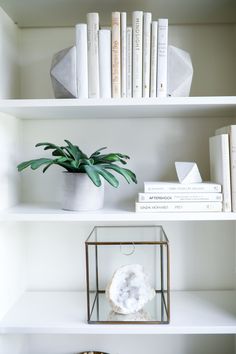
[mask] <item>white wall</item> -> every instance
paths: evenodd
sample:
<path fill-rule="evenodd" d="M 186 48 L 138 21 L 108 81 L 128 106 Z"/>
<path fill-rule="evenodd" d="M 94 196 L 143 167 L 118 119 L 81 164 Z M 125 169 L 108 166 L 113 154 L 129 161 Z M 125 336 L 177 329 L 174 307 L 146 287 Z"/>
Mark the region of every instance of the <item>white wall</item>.
<path fill-rule="evenodd" d="M 11 19 L 6 15 L 4 11 L 0 8 L 0 54 L 1 52 L 0 61 L 0 71 L 1 75 L 0 84 L 0 98 L 15 98 L 19 97 L 19 68 L 18 33 L 18 29 Z"/>
<path fill-rule="evenodd" d="M 86 350 L 100 350 L 112 354 L 174 354 L 234 354 L 234 340 L 233 336 L 221 335 L 223 336 L 207 335 L 202 336 L 196 335 L 177 335 L 167 336 L 159 335 L 155 336 L 149 335 L 143 335 L 139 336 L 131 335 L 101 335 L 97 336 L 89 335 L 81 336 L 31 336 L 30 341 L 30 348 L 32 348 L 32 354 L 74 354 Z"/>

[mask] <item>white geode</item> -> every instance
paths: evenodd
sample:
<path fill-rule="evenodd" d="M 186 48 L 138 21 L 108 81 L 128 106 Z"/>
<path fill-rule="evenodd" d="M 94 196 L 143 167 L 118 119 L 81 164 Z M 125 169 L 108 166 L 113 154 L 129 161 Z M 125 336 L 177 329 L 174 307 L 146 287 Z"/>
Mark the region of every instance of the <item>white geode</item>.
<path fill-rule="evenodd" d="M 147 274 L 145 273 L 142 265 L 136 264 L 122 266 L 116 270 L 111 280 L 106 289 L 106 295 L 110 302 L 112 308 L 114 312 L 121 314 L 130 314 L 135 313 L 139 311 L 143 308 L 145 304 L 154 298 L 155 294 L 155 290 L 150 286 Z"/>
<path fill-rule="evenodd" d="M 147 321 L 151 321 L 152 319 L 149 315 L 145 310 L 141 309 L 141 310 L 135 313 L 129 314 L 126 315 L 117 313 L 111 310 L 108 316 L 108 321 L 113 321 L 132 322 L 139 321 L 143 322 Z"/>

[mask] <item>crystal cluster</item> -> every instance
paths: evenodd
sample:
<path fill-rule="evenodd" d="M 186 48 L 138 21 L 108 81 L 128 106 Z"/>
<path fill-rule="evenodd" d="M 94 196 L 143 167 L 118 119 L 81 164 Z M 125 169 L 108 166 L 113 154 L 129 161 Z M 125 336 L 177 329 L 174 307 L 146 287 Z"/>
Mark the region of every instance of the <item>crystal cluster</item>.
<path fill-rule="evenodd" d="M 112 308 L 114 312 L 121 314 L 131 314 L 135 313 L 139 311 L 143 308 L 145 304 L 154 298 L 155 294 L 155 290 L 150 286 L 147 274 L 145 273 L 142 265 L 136 264 L 131 264 L 129 265 L 122 266 L 116 270 L 111 280 L 106 289 L 106 295 L 110 302 Z"/>

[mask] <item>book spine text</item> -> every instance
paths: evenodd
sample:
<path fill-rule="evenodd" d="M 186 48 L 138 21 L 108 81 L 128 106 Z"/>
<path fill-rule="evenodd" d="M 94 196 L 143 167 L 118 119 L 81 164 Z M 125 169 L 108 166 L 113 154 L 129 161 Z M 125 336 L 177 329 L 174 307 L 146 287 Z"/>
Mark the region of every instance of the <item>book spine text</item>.
<path fill-rule="evenodd" d="M 120 59 L 120 12 L 113 12 L 112 15 L 112 97 L 115 98 L 120 98 L 121 94 L 121 80 Z"/>
<path fill-rule="evenodd" d="M 88 37 L 88 94 L 89 98 L 99 98 L 99 63 L 98 40 L 99 21 L 99 17 L 98 13 L 88 13 L 87 15 Z"/>
<path fill-rule="evenodd" d="M 195 202 L 183 203 L 142 203 L 136 202 L 136 212 L 221 212 L 222 210 L 222 203 L 220 202 L 199 202 L 193 203 Z"/>
<path fill-rule="evenodd" d="M 132 27 L 127 27 L 127 82 L 127 97 L 132 97 Z"/>
<path fill-rule="evenodd" d="M 132 15 L 133 31 L 133 97 L 137 98 L 141 98 L 142 96 L 142 44 L 143 22 L 143 12 L 141 11 L 134 11 Z"/>
<path fill-rule="evenodd" d="M 152 14 L 150 13 L 144 13 L 143 24 L 143 97 L 146 97 L 145 98 L 150 96 L 150 66 L 151 46 L 151 28 Z"/>
<path fill-rule="evenodd" d="M 168 19 L 159 19 L 158 22 L 158 42 L 157 69 L 157 96 L 160 97 L 166 97 L 167 95 L 167 61 L 168 39 Z"/>
<path fill-rule="evenodd" d="M 76 68 L 77 90 L 77 97 L 80 98 L 88 98 L 88 69 L 87 48 L 87 24 L 77 24 L 76 27 Z"/>
<path fill-rule="evenodd" d="M 100 88 L 100 97 L 103 98 L 111 98 L 111 31 L 108 29 L 102 29 L 100 30 L 99 31 L 99 66 Z"/>
<path fill-rule="evenodd" d="M 126 12 L 121 12 L 121 97 L 126 97 L 127 95 L 127 85 L 126 81 L 127 77 L 127 16 Z"/>
<path fill-rule="evenodd" d="M 157 72 L 157 39 L 158 23 L 157 21 L 153 21 L 151 25 L 151 59 L 150 78 L 150 97 L 156 97 L 156 92 L 157 86 L 156 88 Z"/>

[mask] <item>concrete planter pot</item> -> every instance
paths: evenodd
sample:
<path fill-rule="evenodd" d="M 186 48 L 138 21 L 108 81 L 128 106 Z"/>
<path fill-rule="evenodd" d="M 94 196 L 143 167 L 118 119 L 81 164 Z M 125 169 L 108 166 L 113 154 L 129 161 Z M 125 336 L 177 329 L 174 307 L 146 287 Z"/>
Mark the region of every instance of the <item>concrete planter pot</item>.
<path fill-rule="evenodd" d="M 77 173 L 63 172 L 64 181 L 63 194 L 62 205 L 62 209 L 66 210 L 77 211 L 82 211 L 97 210 L 103 208 L 104 202 L 104 182 L 102 179 L 102 185 L 99 187 L 95 186 L 91 180 L 86 173 Z"/>

